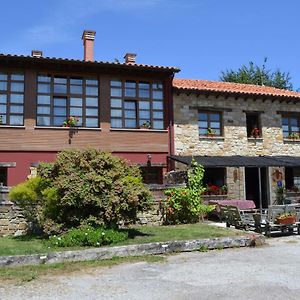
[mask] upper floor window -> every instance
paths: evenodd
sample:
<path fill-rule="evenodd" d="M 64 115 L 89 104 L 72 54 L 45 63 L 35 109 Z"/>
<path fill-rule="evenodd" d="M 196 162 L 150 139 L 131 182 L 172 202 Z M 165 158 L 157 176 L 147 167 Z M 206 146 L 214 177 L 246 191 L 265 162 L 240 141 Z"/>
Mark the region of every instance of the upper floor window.
<path fill-rule="evenodd" d="M 128 81 L 112 80 L 110 83 L 111 109 L 111 128 L 137 128 L 141 127 L 157 129 L 164 129 L 164 113 L 163 90 L 163 85 L 159 82 L 154 83 L 139 81 Z"/>
<path fill-rule="evenodd" d="M 77 126 L 90 127 L 99 127 L 98 82 L 97 78 L 87 78 L 63 76 L 43 75 L 39 75 L 38 80 L 37 93 L 38 91 L 37 102 L 37 126 L 62 126 L 69 117 L 75 117 L 77 121 Z"/>
<path fill-rule="evenodd" d="M 260 122 L 259 113 L 246 113 L 246 119 L 247 133 L 247 137 L 254 138 L 262 137 L 261 136 L 261 127 Z"/>
<path fill-rule="evenodd" d="M 24 74 L 16 72 L 0 72 L 0 124 L 9 125 L 23 125 L 24 121 Z"/>
<path fill-rule="evenodd" d="M 222 134 L 222 115 L 220 112 L 204 111 L 199 111 L 198 114 L 198 121 L 199 135 L 202 136 L 221 136 Z"/>
<path fill-rule="evenodd" d="M 286 138 L 299 138 L 299 134 L 300 130 L 299 131 L 300 125 L 300 116 L 294 115 L 283 115 L 282 118 L 282 123 L 283 137 Z"/>

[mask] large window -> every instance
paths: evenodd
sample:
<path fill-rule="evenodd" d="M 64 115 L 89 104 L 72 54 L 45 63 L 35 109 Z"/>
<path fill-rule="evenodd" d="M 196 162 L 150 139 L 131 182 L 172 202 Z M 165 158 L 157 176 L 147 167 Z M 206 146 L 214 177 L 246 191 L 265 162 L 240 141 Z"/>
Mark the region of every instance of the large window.
<path fill-rule="evenodd" d="M 16 72 L 0 72 L 0 124 L 7 125 L 23 125 L 24 119 L 23 112 L 24 114 L 24 74 Z"/>
<path fill-rule="evenodd" d="M 299 129 L 300 125 L 299 116 L 292 115 L 290 116 L 286 115 L 285 117 L 283 114 L 282 119 L 282 123 L 283 137 L 286 138 L 299 138 Z"/>
<path fill-rule="evenodd" d="M 111 104 L 111 128 L 137 128 L 145 126 L 155 129 L 164 129 L 164 114 L 163 91 L 163 87 L 162 83 L 154 83 L 138 81 L 128 81 L 112 80 L 110 84 Z"/>
<path fill-rule="evenodd" d="M 77 117 L 78 121 L 76 125 L 86 127 L 99 127 L 98 80 L 95 78 L 69 77 L 65 76 L 39 75 L 38 79 L 37 114 L 37 126 L 62 126 L 65 120 L 69 117 Z"/>
<path fill-rule="evenodd" d="M 222 134 L 222 115 L 220 112 L 200 111 L 198 113 L 198 119 L 199 135 L 202 136 L 221 136 Z"/>

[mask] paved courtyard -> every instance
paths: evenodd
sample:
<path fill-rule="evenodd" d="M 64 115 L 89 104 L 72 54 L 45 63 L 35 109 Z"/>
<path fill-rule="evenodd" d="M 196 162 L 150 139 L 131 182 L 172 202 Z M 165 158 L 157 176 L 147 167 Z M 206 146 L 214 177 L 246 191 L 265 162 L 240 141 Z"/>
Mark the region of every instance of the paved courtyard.
<path fill-rule="evenodd" d="M 300 299 L 300 236 L 294 236 L 269 239 L 268 245 L 257 248 L 243 248 L 203 252 L 183 253 L 169 257 L 163 262 L 153 263 L 140 262 L 120 265 L 109 268 L 96 268 L 66 275 L 41 277 L 41 278 L 23 285 L 5 285 L 0 283 L 0 299 L 127 299 L 237 299 L 266 299 Z"/>

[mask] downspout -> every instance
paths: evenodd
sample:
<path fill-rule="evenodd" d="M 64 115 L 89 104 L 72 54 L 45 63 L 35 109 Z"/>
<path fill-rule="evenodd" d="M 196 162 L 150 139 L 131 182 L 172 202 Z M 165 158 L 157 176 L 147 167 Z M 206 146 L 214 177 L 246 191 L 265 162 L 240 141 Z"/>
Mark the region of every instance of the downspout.
<path fill-rule="evenodd" d="M 173 101 L 173 82 L 174 74 L 172 74 L 168 80 L 168 84 L 166 85 L 170 88 L 168 88 L 168 93 L 167 97 L 168 101 L 168 118 L 169 140 L 169 155 L 171 156 L 175 154 L 175 150 L 174 133 L 174 120 Z M 175 168 L 175 164 L 173 160 L 169 159 L 167 164 L 168 168 L 167 166 L 168 171 L 174 170 Z"/>

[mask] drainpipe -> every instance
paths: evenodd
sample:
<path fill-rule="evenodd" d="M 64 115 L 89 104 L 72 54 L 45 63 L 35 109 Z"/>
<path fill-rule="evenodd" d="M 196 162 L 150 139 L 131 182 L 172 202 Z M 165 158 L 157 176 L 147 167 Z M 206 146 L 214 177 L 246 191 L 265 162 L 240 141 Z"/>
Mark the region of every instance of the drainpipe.
<path fill-rule="evenodd" d="M 259 187 L 259 202 L 260 210 L 260 214 L 262 214 L 262 195 L 261 180 L 261 169 L 262 168 L 258 167 L 258 171 Z"/>

